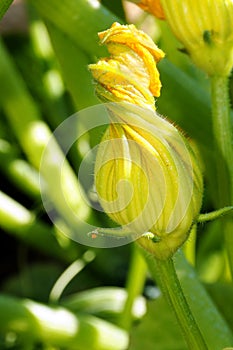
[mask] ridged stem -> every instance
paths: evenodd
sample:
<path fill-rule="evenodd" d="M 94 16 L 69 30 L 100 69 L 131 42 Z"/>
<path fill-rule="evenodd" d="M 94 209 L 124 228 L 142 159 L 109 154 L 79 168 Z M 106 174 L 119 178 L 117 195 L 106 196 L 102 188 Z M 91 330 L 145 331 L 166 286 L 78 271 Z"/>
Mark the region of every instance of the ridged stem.
<path fill-rule="evenodd" d="M 171 306 L 175 314 L 181 328 L 183 335 L 190 350 L 208 350 L 202 335 L 194 318 L 184 295 L 178 278 L 176 272 L 172 258 L 163 261 L 156 259 L 152 256 L 145 253 L 145 257 L 151 272 L 153 278 L 155 278 L 159 285 L 162 291 L 164 296 L 167 300 Z"/>
<path fill-rule="evenodd" d="M 217 202 L 220 207 L 229 206 L 233 204 L 233 138 L 232 125 L 230 113 L 228 77 L 224 76 L 212 76 L 211 79 L 212 112 L 213 130 L 215 141 L 215 150 L 217 185 Z M 230 266 L 232 275 L 233 275 L 233 237 L 232 233 L 233 229 L 233 223 L 232 219 L 225 218 L 227 219 L 223 221 L 223 229 Z"/>

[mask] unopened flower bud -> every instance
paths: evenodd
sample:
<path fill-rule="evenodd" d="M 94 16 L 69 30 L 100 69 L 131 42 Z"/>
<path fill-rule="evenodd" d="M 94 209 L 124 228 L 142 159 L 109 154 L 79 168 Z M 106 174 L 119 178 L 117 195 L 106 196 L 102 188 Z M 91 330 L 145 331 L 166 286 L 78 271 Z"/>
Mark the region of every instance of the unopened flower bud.
<path fill-rule="evenodd" d="M 97 84 L 96 88 L 100 98 L 111 103 L 105 104 L 110 116 L 110 125 L 106 131 L 99 146 L 95 166 L 95 184 L 100 203 L 105 212 L 116 222 L 123 227 L 123 232 L 134 232 L 139 243 L 159 259 L 165 259 L 173 254 L 187 238 L 190 229 L 199 212 L 202 199 L 202 177 L 197 160 L 187 141 L 175 127 L 156 113 L 152 95 L 159 96 L 160 84 L 156 63 L 163 55 L 147 35 L 139 31 L 133 26 L 121 26 L 115 23 L 111 29 L 99 34 L 101 40 L 107 44 L 111 57 L 89 66 Z"/>
<path fill-rule="evenodd" d="M 177 38 L 182 42 L 186 50 L 190 55 L 193 61 L 209 75 L 229 75 L 233 64 L 233 0 L 174 0 L 144 0 L 143 3 L 147 4 L 152 14 L 157 15 L 152 11 L 161 5 L 164 11 L 165 17 Z"/>
<path fill-rule="evenodd" d="M 144 247 L 160 259 L 165 259 L 173 254 L 187 238 L 191 226 L 199 212 L 202 199 L 202 177 L 198 163 L 193 152 L 185 139 L 174 126 L 153 111 L 128 104 L 108 104 L 112 117 L 112 122 L 106 132 L 99 146 L 95 168 L 95 184 L 100 203 L 105 211 L 115 222 L 140 236 L 144 233 L 149 232 L 151 233 L 138 239 L 138 243 Z"/>

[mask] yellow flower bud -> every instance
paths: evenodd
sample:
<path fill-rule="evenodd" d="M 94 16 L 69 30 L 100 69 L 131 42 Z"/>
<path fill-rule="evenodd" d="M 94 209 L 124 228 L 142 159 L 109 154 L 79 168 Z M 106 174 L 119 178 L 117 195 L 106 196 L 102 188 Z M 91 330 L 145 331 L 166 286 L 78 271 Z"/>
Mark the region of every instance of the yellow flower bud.
<path fill-rule="evenodd" d="M 105 101 L 111 101 L 106 106 L 110 116 L 111 122 L 99 146 L 95 166 L 95 184 L 100 203 L 105 212 L 116 222 L 123 227 L 123 232 L 135 233 L 139 243 L 160 259 L 165 259 L 173 254 L 187 238 L 191 226 L 199 212 L 202 198 L 202 178 L 196 157 L 185 139 L 175 127 L 156 113 L 153 96 L 159 96 L 161 86 L 156 64 L 163 54 L 146 34 L 136 29 L 133 25 L 125 26 L 114 24 L 110 29 L 99 34 L 101 41 L 106 44 L 111 55 L 109 59 L 100 60 L 97 64 L 90 65 L 91 71 L 97 83 L 96 89 L 101 99 Z"/>
<path fill-rule="evenodd" d="M 229 75 L 233 64 L 233 0 L 228 0 L 161 0 L 166 19 L 177 37 L 184 45 L 194 62 L 201 68 L 210 75 Z"/>
<path fill-rule="evenodd" d="M 107 105 L 111 116 L 112 122 L 105 133 L 98 150 L 95 167 L 95 184 L 100 203 L 107 214 L 116 222 L 137 235 L 140 244 L 160 259 L 165 259 L 173 254 L 187 238 L 191 226 L 199 212 L 202 199 L 202 176 L 195 155 L 185 139 L 172 124 L 162 118 L 154 111 L 129 104 L 117 104 L 113 103 Z M 142 236 L 144 232 L 151 232 L 149 234 Z"/>
<path fill-rule="evenodd" d="M 89 67 L 95 80 L 98 82 L 96 89 L 98 96 L 104 101 L 113 101 L 117 102 L 126 101 L 147 108 L 155 109 L 154 100 L 154 96 L 158 97 L 160 94 L 161 83 L 159 79 L 159 73 L 157 69 L 156 64 L 164 55 L 163 51 L 159 49 L 148 35 L 141 31 L 136 29 L 135 25 L 121 25 L 115 22 L 111 28 L 98 34 L 102 44 L 106 44 L 111 57 L 102 59 L 96 64 L 89 65 Z"/>

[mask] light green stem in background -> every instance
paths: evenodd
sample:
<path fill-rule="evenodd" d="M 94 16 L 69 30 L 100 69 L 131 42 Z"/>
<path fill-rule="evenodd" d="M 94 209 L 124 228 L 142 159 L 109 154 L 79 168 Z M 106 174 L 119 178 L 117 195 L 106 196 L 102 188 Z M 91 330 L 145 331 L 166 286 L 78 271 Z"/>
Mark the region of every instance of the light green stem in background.
<path fill-rule="evenodd" d="M 197 230 L 197 226 L 198 225 L 194 224 L 191 230 L 190 234 L 188 238 L 184 244 L 182 248 L 184 252 L 186 258 L 189 263 L 193 266 L 195 266 L 196 260 L 196 246 Z"/>
<path fill-rule="evenodd" d="M 183 335 L 190 350 L 208 350 L 202 335 L 196 322 L 191 311 L 184 295 L 179 281 L 176 272 L 174 265 L 173 260 L 170 258 L 164 261 L 156 259 L 151 255 L 148 255 L 148 253 L 144 253 L 147 262 L 149 267 L 153 278 L 155 278 L 161 289 L 165 298 L 166 298 L 175 313 L 177 319 L 181 328 Z"/>
<path fill-rule="evenodd" d="M 213 76 L 211 79 L 212 105 L 212 113 L 213 129 L 215 141 L 215 155 L 217 170 L 217 203 L 219 203 L 220 207 L 228 206 L 233 204 L 233 139 L 232 124 L 230 116 L 229 91 L 228 82 L 228 77 L 223 76 Z M 233 276 L 233 237 L 232 233 L 233 229 L 233 222 L 230 218 L 223 221 L 223 228 L 225 239 L 226 247 L 228 255 L 230 268 Z"/>
<path fill-rule="evenodd" d="M 82 258 L 75 260 L 61 275 L 57 280 L 52 289 L 50 293 L 49 298 L 50 302 L 57 303 L 61 296 L 64 291 L 64 290 L 74 277 L 84 269 L 87 264 L 94 260 L 95 256 L 95 254 L 93 251 L 89 250 L 90 251 L 87 251 L 83 254 Z"/>
<path fill-rule="evenodd" d="M 136 245 L 133 245 L 132 248 L 133 248 L 130 268 L 127 282 L 126 287 L 127 293 L 127 297 L 122 315 L 120 322 L 120 326 L 127 330 L 130 330 L 132 322 L 132 309 L 136 298 L 142 293 L 145 282 L 147 270 L 147 266 L 145 262 Z"/>
<path fill-rule="evenodd" d="M 0 228 L 9 233 L 19 238 L 27 244 L 49 255 L 60 259 L 66 262 L 70 262 L 77 258 L 78 252 L 77 247 L 74 242 L 65 237 L 64 237 L 62 245 L 56 237 L 56 231 L 36 218 L 33 212 L 30 211 L 19 203 L 4 193 L 0 191 Z"/>
<path fill-rule="evenodd" d="M 15 150 L 9 142 L 5 140 L 0 138 L 0 169 L 20 190 L 28 195 L 33 198 L 40 199 L 40 194 L 39 175 L 37 171 L 26 161 L 18 157 L 18 149 L 16 153 Z"/>
<path fill-rule="evenodd" d="M 50 344 L 56 348 L 66 348 L 72 350 L 76 350 L 78 345 L 79 349 L 99 350 L 120 350 L 127 349 L 128 341 L 128 337 L 127 333 L 116 326 L 99 318 L 92 316 L 75 314 L 63 307 L 53 307 L 45 305 L 29 300 L 22 300 L 2 295 L 0 295 L 0 307 L 1 311 L 0 326 L 0 333 L 11 332 L 17 336 L 22 340 L 31 340 L 31 344 L 41 341 Z"/>

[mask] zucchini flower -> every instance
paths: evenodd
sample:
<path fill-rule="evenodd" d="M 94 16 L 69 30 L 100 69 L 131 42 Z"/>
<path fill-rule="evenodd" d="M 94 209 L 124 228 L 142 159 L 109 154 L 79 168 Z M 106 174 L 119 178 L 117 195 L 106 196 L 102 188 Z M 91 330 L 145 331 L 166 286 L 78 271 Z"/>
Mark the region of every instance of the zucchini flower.
<path fill-rule="evenodd" d="M 95 165 L 95 184 L 100 204 L 109 217 L 122 226 L 124 232 L 134 232 L 139 244 L 152 253 L 159 259 L 165 259 L 172 255 L 182 244 L 186 239 L 193 223 L 199 213 L 202 199 L 202 177 L 196 157 L 186 139 L 173 125 L 156 113 L 151 97 L 151 86 L 161 87 L 160 81 L 151 83 L 158 75 L 156 66 L 153 61 L 144 57 L 147 49 L 150 55 L 154 45 L 144 45 L 150 40 L 133 26 L 115 26 L 99 36 L 105 39 L 112 55 L 109 59 L 104 59 L 90 67 L 97 83 L 96 87 L 99 97 L 105 101 L 111 101 L 106 105 L 110 118 L 110 123 L 99 145 Z M 142 46 L 143 37 L 143 57 L 136 58 L 137 52 L 135 48 Z M 127 59 L 123 62 L 122 57 L 127 51 Z M 142 88 L 148 92 L 142 94 Z M 117 57 L 120 56 L 120 65 Z M 131 61 L 131 51 L 133 60 Z"/>
<path fill-rule="evenodd" d="M 164 15 L 175 35 L 182 43 L 196 65 L 203 69 L 209 75 L 224 75 L 228 76 L 233 66 L 233 1 L 231 0 L 168 0 L 143 0 L 142 3 L 145 8 L 157 17 L 157 8 L 161 5 L 163 9 Z"/>

